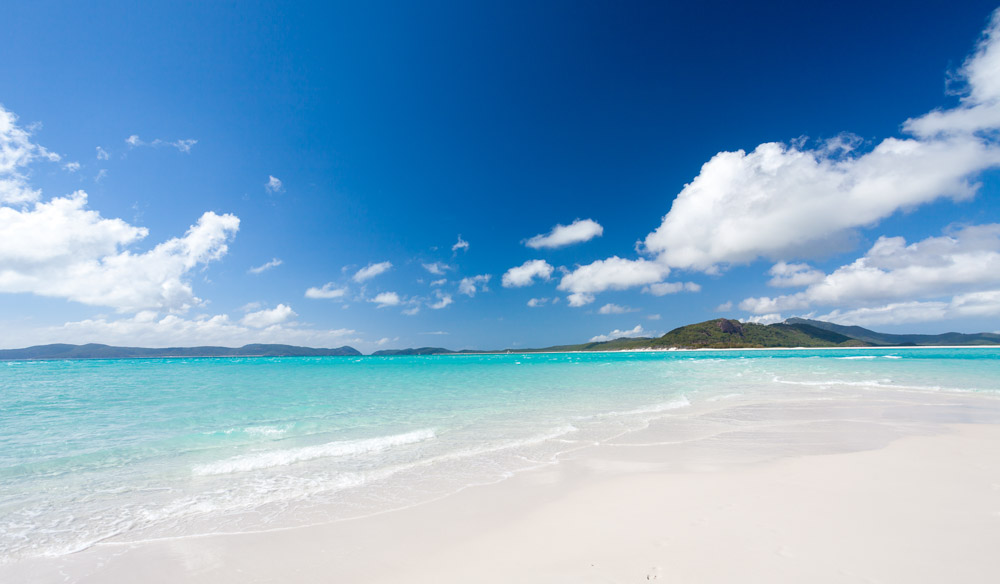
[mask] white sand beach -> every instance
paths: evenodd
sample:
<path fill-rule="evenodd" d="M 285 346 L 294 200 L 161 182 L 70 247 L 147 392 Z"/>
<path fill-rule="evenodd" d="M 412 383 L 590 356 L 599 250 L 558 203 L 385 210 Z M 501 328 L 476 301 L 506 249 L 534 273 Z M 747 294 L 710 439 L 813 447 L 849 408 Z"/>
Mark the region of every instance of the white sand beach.
<path fill-rule="evenodd" d="M 598 446 L 580 448 L 559 461 L 491 485 L 477 486 L 426 504 L 347 521 L 259 533 L 202 536 L 127 544 L 107 543 L 60 558 L 23 562 L 0 570 L 4 582 L 545 582 L 908 582 L 993 582 L 1000 571 L 1000 557 L 994 552 L 1000 534 L 1000 402 L 994 398 L 920 392 L 868 392 L 862 400 L 837 397 L 775 403 L 726 403 L 655 422 L 647 429 Z"/>

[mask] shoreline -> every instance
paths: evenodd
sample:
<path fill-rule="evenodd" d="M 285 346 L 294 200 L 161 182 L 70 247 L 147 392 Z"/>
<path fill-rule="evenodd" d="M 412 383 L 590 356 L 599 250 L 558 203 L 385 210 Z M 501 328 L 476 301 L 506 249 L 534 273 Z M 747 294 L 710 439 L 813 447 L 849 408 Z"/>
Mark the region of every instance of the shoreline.
<path fill-rule="evenodd" d="M 124 357 L 66 357 L 44 358 L 0 358 L 0 362 L 12 363 L 25 362 L 77 361 L 112 361 L 125 360 L 129 361 L 171 359 L 216 359 L 267 358 L 271 359 L 294 358 L 325 358 L 412 357 L 462 357 L 492 355 L 515 355 L 588 354 L 705 352 L 726 351 L 774 351 L 871 350 L 948 349 L 1000 349 L 1000 344 L 978 344 L 976 345 L 894 345 L 862 346 L 774 347 L 683 348 L 676 347 L 623 349 L 580 351 L 548 351 L 542 350 L 461 352 L 402 355 L 266 355 L 175 355 Z"/>
<path fill-rule="evenodd" d="M 710 558 L 725 553 L 732 563 L 774 582 L 855 582 L 841 571 L 894 581 L 930 582 L 942 575 L 925 566 L 918 573 L 906 570 L 938 545 L 964 566 L 965 582 L 987 581 L 980 576 L 1000 568 L 996 559 L 962 554 L 1000 536 L 1000 400 L 989 396 L 873 391 L 856 397 L 832 394 L 835 401 L 822 401 L 815 394 L 785 401 L 752 400 L 702 406 L 693 416 L 665 416 L 652 421 L 647 428 L 598 444 L 575 449 L 555 461 L 487 485 L 469 486 L 443 497 L 403 508 L 327 523 L 234 534 L 211 534 L 131 543 L 105 542 L 75 554 L 0 567 L 0 579 L 19 581 L 117 582 L 144 581 L 243 582 L 251 575 L 263 582 L 389 581 L 428 582 L 597 582 L 654 578 L 715 582 L 739 581 L 739 572 L 727 572 Z M 901 550 L 864 555 L 871 546 L 891 546 L 898 538 L 924 548 L 912 558 Z M 904 511 L 938 527 L 913 529 Z M 845 541 L 826 538 L 831 525 L 836 525 Z M 953 525 L 959 517 L 979 517 L 961 529 Z M 851 560 L 835 571 L 823 571 L 839 558 Z"/>

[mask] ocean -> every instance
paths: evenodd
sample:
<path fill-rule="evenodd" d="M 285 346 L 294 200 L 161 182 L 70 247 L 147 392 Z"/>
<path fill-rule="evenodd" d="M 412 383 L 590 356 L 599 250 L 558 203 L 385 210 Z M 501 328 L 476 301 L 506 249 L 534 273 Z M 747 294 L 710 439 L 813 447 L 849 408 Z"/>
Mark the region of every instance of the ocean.
<path fill-rule="evenodd" d="M 69 554 L 100 543 L 114 545 L 168 538 L 277 529 L 369 515 L 441 498 L 470 486 L 497 482 L 524 470 L 552 464 L 576 450 L 623 439 L 654 424 L 664 427 L 734 404 L 811 400 L 864 399 L 868 396 L 980 395 L 1000 401 L 1000 348 L 897 348 L 887 349 L 755 350 L 382 357 L 204 358 L 0 362 L 0 563 Z"/>

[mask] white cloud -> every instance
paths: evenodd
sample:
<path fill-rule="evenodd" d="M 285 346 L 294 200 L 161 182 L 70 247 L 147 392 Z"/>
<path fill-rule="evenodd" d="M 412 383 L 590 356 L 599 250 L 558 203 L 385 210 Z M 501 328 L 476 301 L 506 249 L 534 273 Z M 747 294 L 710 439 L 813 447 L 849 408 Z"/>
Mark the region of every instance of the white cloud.
<path fill-rule="evenodd" d="M 558 286 L 559 290 L 572 292 L 568 298 L 571 306 L 582 306 L 595 300 L 593 294 L 610 289 L 620 290 L 632 287 L 656 283 L 668 275 L 670 270 L 663 265 L 643 259 L 629 260 L 614 256 L 604 260 L 599 260 L 579 267 L 563 276 Z"/>
<path fill-rule="evenodd" d="M 580 307 L 594 302 L 595 298 L 594 294 L 579 292 L 577 293 L 571 293 L 566 297 L 570 307 Z"/>
<path fill-rule="evenodd" d="M 661 315 L 659 314 L 651 314 L 646 317 L 649 320 L 657 321 L 661 319 Z"/>
<path fill-rule="evenodd" d="M 186 153 L 190 152 L 192 146 L 196 144 L 198 140 L 192 139 L 183 139 L 172 142 L 165 142 L 165 144 L 172 146 L 176 148 L 180 151 Z"/>
<path fill-rule="evenodd" d="M 1000 127 L 1000 108 L 997 103 L 1000 98 L 1000 28 L 1000 9 L 991 15 L 990 22 L 974 52 L 965 62 L 959 73 L 961 79 L 967 81 L 967 90 L 959 106 L 950 110 L 936 110 L 919 118 L 907 120 L 903 127 L 914 135 L 925 137 L 976 132 Z"/>
<path fill-rule="evenodd" d="M 336 288 L 334 282 L 329 282 L 320 287 L 311 287 L 306 290 L 305 297 L 313 299 L 330 299 L 343 298 L 346 294 L 348 290 L 344 287 Z"/>
<path fill-rule="evenodd" d="M 402 310 L 402 314 L 409 316 L 413 316 L 419 313 L 420 311 L 420 307 L 418 306 L 413 306 L 410 308 Z"/>
<path fill-rule="evenodd" d="M 266 309 L 246 314 L 240 321 L 244 326 L 255 328 L 264 328 L 282 323 L 286 321 L 290 318 L 297 315 L 290 307 L 284 304 L 280 304 L 272 309 Z"/>
<path fill-rule="evenodd" d="M 80 170 L 81 166 L 80 162 L 71 162 L 64 164 L 63 168 L 69 172 L 74 173 Z"/>
<path fill-rule="evenodd" d="M 41 194 L 39 190 L 30 188 L 27 183 L 26 168 L 36 160 L 59 161 L 60 156 L 31 141 L 31 131 L 17 126 L 17 116 L 0 105 L 0 204 L 21 205 L 37 201 Z"/>
<path fill-rule="evenodd" d="M 726 312 L 732 310 L 734 305 L 732 301 L 726 301 L 715 308 L 715 312 Z"/>
<path fill-rule="evenodd" d="M 540 307 L 545 305 L 549 300 L 549 298 L 546 298 L 532 298 L 528 300 L 527 305 L 529 307 Z"/>
<path fill-rule="evenodd" d="M 549 248 L 556 248 L 587 241 L 603 234 L 603 226 L 590 219 L 577 219 L 567 226 L 558 223 L 549 233 L 536 235 L 525 241 L 525 245 L 534 249 Z"/>
<path fill-rule="evenodd" d="M 107 175 L 108 173 L 107 169 L 99 169 L 98 173 L 96 174 L 94 178 L 94 182 L 97 183 L 101 182 Z"/>
<path fill-rule="evenodd" d="M 644 288 L 642 292 L 658 296 L 662 296 L 676 293 L 684 291 L 691 292 L 698 292 L 702 289 L 699 284 L 691 282 L 665 282 L 648 285 Z"/>
<path fill-rule="evenodd" d="M 109 160 L 110 157 L 108 152 L 98 145 L 96 148 L 96 158 L 99 160 Z"/>
<path fill-rule="evenodd" d="M 279 266 L 283 264 L 282 260 L 277 258 L 273 258 L 272 260 L 261 265 L 260 266 L 252 267 L 247 272 L 254 274 L 259 274 L 263 272 Z"/>
<path fill-rule="evenodd" d="M 377 303 L 379 308 L 390 306 L 396 306 L 401 304 L 402 300 L 396 292 L 383 292 L 370 299 L 370 302 Z"/>
<path fill-rule="evenodd" d="M 133 253 L 123 248 L 144 238 L 149 232 L 144 228 L 132 226 L 120 219 L 105 219 L 98 212 L 86 209 L 87 195 L 81 190 L 67 197 L 55 198 L 22 210 L 0 206 L 0 292 L 26 292 L 45 296 L 65 298 L 86 304 L 112 307 L 120 311 L 135 311 L 147 309 L 183 311 L 202 302 L 194 294 L 186 276 L 196 266 L 220 259 L 228 250 L 227 243 L 239 229 L 239 219 L 231 214 L 219 215 L 208 211 L 181 237 L 168 240 L 143 253 Z"/>
<path fill-rule="evenodd" d="M 457 252 L 460 249 L 464 251 L 468 251 L 469 247 L 469 243 L 467 241 L 463 240 L 461 235 L 458 235 L 458 239 L 456 243 L 451 248 L 453 252 Z"/>
<path fill-rule="evenodd" d="M 820 281 L 826 276 L 823 272 L 803 263 L 794 263 L 778 262 L 768 271 L 773 277 L 769 280 L 768 285 L 775 287 L 801 287 L 810 285 Z"/>
<path fill-rule="evenodd" d="M 879 306 L 858 308 L 851 310 L 836 310 L 818 317 L 822 320 L 851 325 L 868 326 L 883 324 L 898 324 L 935 321 L 949 319 L 995 317 L 1000 316 L 1000 289 L 995 289 L 956 295 L 948 299 L 940 301 L 912 301 L 891 303 Z"/>
<path fill-rule="evenodd" d="M 1000 12 L 996 12 L 977 50 L 966 62 L 961 72 L 968 84 L 968 94 L 957 108 L 932 112 L 920 118 L 908 120 L 903 128 L 914 138 L 887 138 L 862 155 L 851 150 L 855 141 L 839 139 L 812 149 L 778 143 L 764 143 L 751 152 L 720 152 L 703 166 L 699 175 L 681 190 L 661 225 L 645 239 L 646 250 L 671 267 L 712 271 L 723 265 L 749 262 L 761 257 L 783 260 L 823 253 L 855 229 L 872 225 L 896 212 L 943 198 L 958 200 L 970 199 L 978 189 L 977 174 L 1000 164 L 1000 150 L 994 133 L 1000 126 Z"/>
<path fill-rule="evenodd" d="M 478 291 L 488 291 L 487 285 L 491 278 L 491 275 L 487 274 L 483 274 L 464 278 L 459 282 L 458 291 L 461 293 L 471 297 L 475 296 L 478 286 Z"/>
<path fill-rule="evenodd" d="M 434 262 L 432 263 L 423 263 L 422 265 L 425 270 L 432 274 L 437 275 L 444 275 L 447 270 L 451 269 L 450 266 L 441 262 Z"/>
<path fill-rule="evenodd" d="M 451 295 L 444 293 L 437 289 L 436 294 L 438 301 L 434 303 L 429 305 L 431 309 L 440 309 L 444 308 L 453 303 L 453 299 Z"/>
<path fill-rule="evenodd" d="M 629 338 L 641 336 L 646 333 L 641 325 L 636 325 L 633 329 L 627 330 L 620 330 L 616 329 L 605 335 L 598 335 L 591 338 L 589 342 L 603 342 L 625 337 Z"/>
<path fill-rule="evenodd" d="M 132 148 L 147 146 L 153 147 L 168 146 L 173 147 L 183 153 L 189 153 L 191 149 L 198 141 L 194 139 L 182 139 L 171 141 L 163 140 L 158 138 L 148 142 L 143 140 L 137 135 L 132 134 L 124 141 Z M 101 153 L 108 154 L 98 147 L 98 158 L 101 158 Z"/>
<path fill-rule="evenodd" d="M 279 179 L 269 174 L 269 179 L 265 184 L 265 188 L 268 192 L 273 194 L 281 192 L 284 190 L 282 181 Z"/>
<path fill-rule="evenodd" d="M 743 322 L 747 322 L 766 325 L 782 322 L 785 320 L 780 313 L 768 313 L 770 314 L 757 315 L 739 320 Z"/>
<path fill-rule="evenodd" d="M 442 286 L 447 283 L 447 279 L 446 278 L 442 278 L 442 279 L 435 280 L 430 282 L 430 286 L 435 287 Z"/>
<path fill-rule="evenodd" d="M 739 308 L 758 314 L 806 309 L 812 306 L 829 306 L 839 310 L 866 308 L 860 312 L 850 312 L 860 318 L 871 318 L 875 309 L 898 314 L 914 306 L 913 302 L 922 299 L 937 299 L 950 295 L 988 291 L 1000 286 L 1000 224 L 967 226 L 947 236 L 928 238 L 908 245 L 903 237 L 880 237 L 864 256 L 840 268 L 809 285 L 802 292 L 774 297 L 746 298 Z M 928 310 L 938 305 L 927 305 Z"/>
<path fill-rule="evenodd" d="M 354 274 L 353 279 L 356 282 L 361 283 L 371 279 L 391 269 L 392 263 L 388 261 L 377 263 L 371 263 L 365 267 L 360 269 Z"/>
<path fill-rule="evenodd" d="M 637 311 L 638 309 L 618 305 L 612 303 L 608 303 L 601 307 L 598 311 L 598 313 L 603 315 L 616 314 L 623 314 Z"/>
<path fill-rule="evenodd" d="M 511 268 L 504 273 L 502 277 L 502 286 L 507 288 L 514 287 L 523 287 L 533 284 L 536 277 L 542 280 L 550 280 L 554 267 L 543 260 L 536 259 L 527 261 L 520 266 Z"/>

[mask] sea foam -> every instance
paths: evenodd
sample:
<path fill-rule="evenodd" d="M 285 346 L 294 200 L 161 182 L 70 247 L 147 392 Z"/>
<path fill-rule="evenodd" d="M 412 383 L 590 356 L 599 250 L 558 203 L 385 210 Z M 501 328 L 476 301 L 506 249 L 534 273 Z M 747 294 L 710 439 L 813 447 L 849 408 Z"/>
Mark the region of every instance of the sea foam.
<path fill-rule="evenodd" d="M 243 472 L 288 465 L 321 458 L 348 456 L 382 451 L 395 447 L 424 441 L 435 438 L 435 431 L 430 428 L 407 433 L 366 439 L 343 441 L 336 441 L 318 445 L 264 452 L 239 456 L 212 463 L 195 466 L 192 471 L 196 475 L 213 475 Z"/>

